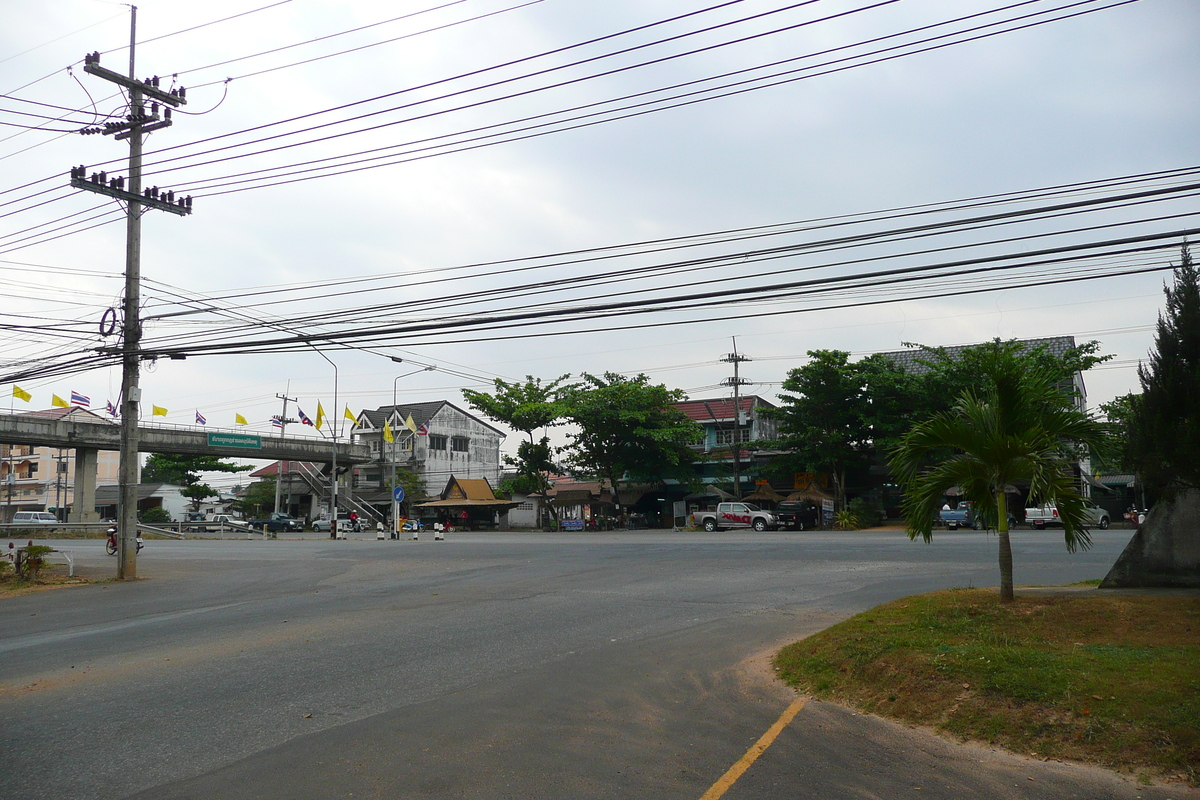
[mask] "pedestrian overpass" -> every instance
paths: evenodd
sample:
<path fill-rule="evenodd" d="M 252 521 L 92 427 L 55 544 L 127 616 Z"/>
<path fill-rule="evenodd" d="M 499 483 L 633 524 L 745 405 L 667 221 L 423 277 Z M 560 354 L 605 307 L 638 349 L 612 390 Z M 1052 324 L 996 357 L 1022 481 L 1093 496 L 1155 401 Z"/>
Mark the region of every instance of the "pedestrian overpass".
<path fill-rule="evenodd" d="M 139 424 L 139 452 L 322 463 L 336 463 L 342 467 L 371 461 L 370 447 L 348 441 L 298 437 L 268 436 L 225 429 L 213 429 L 167 425 Z M 120 450 L 120 425 L 91 413 L 62 413 L 57 409 L 48 412 L 0 413 L 0 443 L 75 450 L 75 485 L 71 521 L 87 522 L 95 503 L 98 450 Z"/>

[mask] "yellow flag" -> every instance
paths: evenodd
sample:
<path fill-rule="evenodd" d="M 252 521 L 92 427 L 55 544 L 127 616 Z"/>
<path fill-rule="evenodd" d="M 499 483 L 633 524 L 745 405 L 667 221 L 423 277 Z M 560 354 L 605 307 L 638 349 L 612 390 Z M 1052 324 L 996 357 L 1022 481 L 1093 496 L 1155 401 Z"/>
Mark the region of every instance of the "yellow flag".
<path fill-rule="evenodd" d="M 248 423 L 247 419 L 239 413 L 235 413 L 235 423 L 241 425 L 247 425 Z"/>
<path fill-rule="evenodd" d="M 69 404 L 64 400 L 56 394 L 52 394 L 52 406 L 57 407 L 69 408 Z"/>
<path fill-rule="evenodd" d="M 408 428 L 411 432 L 416 433 L 417 431 L 417 427 L 410 413 L 404 423 L 406 428 Z"/>
<path fill-rule="evenodd" d="M 14 384 L 13 387 L 13 396 L 26 402 L 28 402 L 32 399 L 32 395 Z"/>
<path fill-rule="evenodd" d="M 317 412 L 315 426 L 319 430 L 321 429 L 325 418 L 325 413 L 321 404 L 318 400 Z"/>
<path fill-rule="evenodd" d="M 388 420 L 385 419 L 385 422 L 382 435 L 385 442 L 394 443 L 395 439 Z"/>
<path fill-rule="evenodd" d="M 344 413 L 344 417 L 357 424 L 357 418 L 351 411 L 348 405 L 346 405 Z"/>
<path fill-rule="evenodd" d="M 165 417 L 168 415 L 168 411 L 166 408 L 155 405 L 152 405 L 152 415 L 157 416 L 161 416 Z"/>

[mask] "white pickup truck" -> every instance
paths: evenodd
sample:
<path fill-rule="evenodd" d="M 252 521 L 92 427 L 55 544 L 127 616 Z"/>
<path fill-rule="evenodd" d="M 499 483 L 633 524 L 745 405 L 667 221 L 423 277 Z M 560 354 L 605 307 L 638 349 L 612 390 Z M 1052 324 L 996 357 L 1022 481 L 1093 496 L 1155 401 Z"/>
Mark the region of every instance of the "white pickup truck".
<path fill-rule="evenodd" d="M 1042 506 L 1025 508 L 1025 520 L 1031 527 L 1041 530 L 1048 526 L 1062 526 L 1055 504 L 1047 504 Z M 1087 499 L 1083 500 L 1085 515 L 1085 524 L 1103 529 L 1109 529 L 1111 520 L 1108 512 L 1093 502 Z"/>
<path fill-rule="evenodd" d="M 774 515 L 750 503 L 738 502 L 718 503 L 716 511 L 696 512 L 693 516 L 695 524 L 710 532 L 732 528 L 752 528 L 757 531 L 772 530 L 778 528 L 778 521 Z"/>

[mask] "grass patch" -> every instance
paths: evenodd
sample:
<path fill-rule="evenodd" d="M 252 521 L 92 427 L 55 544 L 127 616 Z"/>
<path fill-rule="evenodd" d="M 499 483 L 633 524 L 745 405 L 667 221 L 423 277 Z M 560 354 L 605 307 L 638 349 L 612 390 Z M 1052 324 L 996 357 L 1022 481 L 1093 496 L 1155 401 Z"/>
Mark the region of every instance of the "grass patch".
<path fill-rule="evenodd" d="M 1015 603 L 1001 606 L 994 591 L 967 589 L 913 596 L 870 610 L 779 651 L 774 662 L 780 678 L 802 692 L 909 723 L 925 725 L 963 740 L 977 740 L 1038 757 L 1084 761 L 1120 770 L 1198 783 L 1200 759 L 1200 597 L 1088 596 L 1018 597 Z"/>
<path fill-rule="evenodd" d="M 16 577 L 10 570 L 0 574 L 0 598 L 16 596 L 49 589 L 88 584 L 94 582 L 78 575 L 69 577 L 67 565 L 59 564 L 50 564 L 43 568 L 35 579 L 27 580 Z"/>

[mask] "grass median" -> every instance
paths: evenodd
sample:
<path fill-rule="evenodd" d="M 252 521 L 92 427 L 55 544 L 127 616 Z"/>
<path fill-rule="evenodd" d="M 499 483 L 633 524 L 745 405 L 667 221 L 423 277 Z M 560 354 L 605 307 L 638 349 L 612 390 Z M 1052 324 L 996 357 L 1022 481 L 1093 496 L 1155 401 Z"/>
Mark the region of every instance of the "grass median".
<path fill-rule="evenodd" d="M 1019 596 L 1013 604 L 1001 605 L 994 590 L 964 589 L 914 596 L 872 609 L 781 650 L 774 661 L 779 677 L 802 692 L 904 722 L 927 726 L 958 739 L 981 741 L 1034 757 L 1089 762 L 1151 779 L 1181 780 L 1197 786 L 1200 771 L 1200 598 L 1175 596 L 1118 596 L 1085 592 L 1045 597 Z"/>

